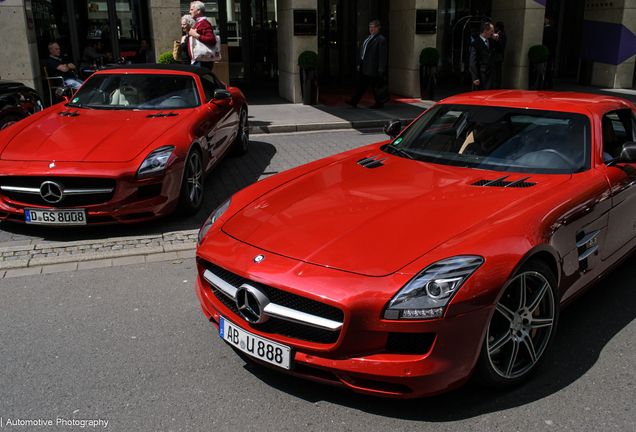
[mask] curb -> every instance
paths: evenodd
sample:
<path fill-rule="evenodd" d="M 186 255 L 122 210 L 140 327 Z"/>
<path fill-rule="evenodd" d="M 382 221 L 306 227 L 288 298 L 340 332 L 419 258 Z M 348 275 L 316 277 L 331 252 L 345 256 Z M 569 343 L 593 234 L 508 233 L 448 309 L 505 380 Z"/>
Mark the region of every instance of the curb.
<path fill-rule="evenodd" d="M 143 262 L 151 262 L 159 260 L 177 259 L 181 257 L 193 257 L 197 242 L 198 230 L 190 230 L 142 236 L 122 237 L 94 240 L 83 240 L 60 243 L 44 242 L 32 245 L 24 245 L 0 248 L 0 278 L 14 275 L 16 270 L 23 269 L 38 268 L 42 271 L 48 267 L 62 266 L 60 271 L 65 271 L 86 267 L 80 264 L 91 261 L 104 261 L 101 266 L 107 266 L 105 261 L 110 261 L 110 265 L 121 265 L 139 262 L 132 257 L 141 257 Z M 38 274 L 31 271 L 15 275 L 26 274 Z M 158 258 L 143 258 L 153 256 Z"/>
<path fill-rule="evenodd" d="M 331 130 L 356 129 L 379 128 L 384 127 L 384 125 L 392 119 L 388 119 L 372 120 L 346 121 L 319 123 L 289 124 L 279 124 L 264 126 L 249 126 L 249 133 L 255 135 L 262 134 L 289 133 L 298 132 L 324 131 Z M 411 118 L 400 119 L 403 125 L 410 124 L 416 117 Z"/>

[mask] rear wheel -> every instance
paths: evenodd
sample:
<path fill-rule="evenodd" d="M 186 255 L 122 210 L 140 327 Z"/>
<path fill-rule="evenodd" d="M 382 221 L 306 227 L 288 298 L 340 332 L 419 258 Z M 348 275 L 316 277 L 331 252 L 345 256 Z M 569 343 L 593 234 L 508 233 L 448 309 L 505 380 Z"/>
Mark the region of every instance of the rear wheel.
<path fill-rule="evenodd" d="M 247 110 L 243 107 L 240 112 L 239 119 L 238 133 L 233 144 L 232 153 L 236 156 L 241 156 L 247 153 L 249 148 L 249 128 Z"/>
<path fill-rule="evenodd" d="M 518 384 L 529 378 L 536 370 L 544 357 L 545 351 L 553 339 L 558 319 L 558 307 L 556 291 L 556 279 L 547 265 L 540 261 L 530 261 L 522 267 L 513 279 L 497 304 L 489 324 L 475 373 L 478 380 L 489 387 L 504 388 Z"/>
<path fill-rule="evenodd" d="M 181 213 L 188 215 L 194 214 L 198 212 L 202 205 L 204 193 L 203 178 L 203 168 L 201 155 L 196 148 L 192 148 L 189 153 L 185 163 L 180 195 L 179 209 Z"/>

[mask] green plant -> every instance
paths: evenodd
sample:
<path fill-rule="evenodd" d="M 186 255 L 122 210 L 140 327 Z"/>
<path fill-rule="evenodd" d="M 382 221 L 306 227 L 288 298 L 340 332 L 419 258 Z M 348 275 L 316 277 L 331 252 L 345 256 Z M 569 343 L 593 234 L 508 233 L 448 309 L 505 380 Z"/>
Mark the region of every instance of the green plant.
<path fill-rule="evenodd" d="M 158 63 L 163 64 L 175 64 L 179 63 L 178 61 L 174 59 L 172 52 L 166 52 L 159 57 L 158 62 Z"/>
<path fill-rule="evenodd" d="M 422 49 L 419 60 L 421 65 L 432 67 L 437 66 L 440 59 L 440 52 L 436 48 L 430 47 Z"/>
<path fill-rule="evenodd" d="M 299 55 L 298 60 L 298 64 L 300 68 L 305 69 L 315 69 L 318 65 L 318 53 L 311 51 L 304 51 Z"/>
<path fill-rule="evenodd" d="M 543 45 L 534 45 L 529 48 L 528 55 L 530 63 L 542 63 L 547 61 L 549 56 L 549 51 L 547 47 Z"/>

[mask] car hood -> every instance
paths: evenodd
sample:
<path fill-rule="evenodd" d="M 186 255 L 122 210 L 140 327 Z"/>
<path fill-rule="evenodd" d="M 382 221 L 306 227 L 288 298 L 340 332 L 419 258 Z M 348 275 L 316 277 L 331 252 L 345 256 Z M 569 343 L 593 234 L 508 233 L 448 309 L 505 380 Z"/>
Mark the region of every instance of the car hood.
<path fill-rule="evenodd" d="M 148 115 L 157 113 L 157 111 L 137 111 L 70 109 L 63 106 L 59 109 L 51 109 L 36 122 L 31 123 L 18 133 L 2 148 L 0 143 L 0 159 L 6 161 L 112 162 L 124 162 L 131 161 L 153 141 L 187 116 L 191 110 L 181 110 L 177 116 L 148 118 Z"/>
<path fill-rule="evenodd" d="M 500 187 L 472 185 L 483 180 L 494 180 L 506 174 L 482 170 L 450 167 L 419 162 L 384 154 L 384 165 L 367 169 L 358 163 L 361 158 L 378 155 L 360 154 L 296 178 L 270 191 L 230 217 L 223 227 L 225 233 L 243 242 L 267 251 L 310 263 L 365 275 L 382 276 L 395 272 L 414 260 L 464 231 L 504 210 L 566 181 L 570 176 L 533 176 L 525 182 L 537 182 L 533 187 Z M 529 175 L 511 174 L 507 181 L 521 180 Z"/>

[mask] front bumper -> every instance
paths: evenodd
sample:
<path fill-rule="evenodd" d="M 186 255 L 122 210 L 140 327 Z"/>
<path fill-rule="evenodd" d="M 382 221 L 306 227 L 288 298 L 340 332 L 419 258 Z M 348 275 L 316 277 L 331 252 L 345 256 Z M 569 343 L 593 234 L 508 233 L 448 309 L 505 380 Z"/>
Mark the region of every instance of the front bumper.
<path fill-rule="evenodd" d="M 461 386 L 469 379 L 479 354 L 491 308 L 482 308 L 460 315 L 442 319 L 422 321 L 391 321 L 382 318 L 385 305 L 409 276 L 393 275 L 381 278 L 371 278 L 302 263 L 226 239 L 231 246 L 228 250 L 218 243 L 212 247 L 205 245 L 199 249 L 197 260 L 198 274 L 196 289 L 204 314 L 218 328 L 221 315 L 250 333 L 292 347 L 292 367 L 289 373 L 308 379 L 349 388 L 360 393 L 399 398 L 410 398 L 433 395 Z M 246 280 L 259 286 L 282 291 L 341 309 L 344 317 L 342 327 L 334 340 L 312 339 L 304 333 L 280 331 L 248 323 L 203 275 L 212 265 L 212 259 L 236 276 L 239 284 Z M 250 259 L 259 254 L 266 254 L 263 264 L 254 264 Z"/>
<path fill-rule="evenodd" d="M 53 170 L 40 163 L 33 163 L 22 167 L 18 163 L 10 169 L 4 161 L 0 167 L 0 186 L 5 185 L 13 186 L 27 184 L 31 189 L 48 180 L 52 180 L 63 185 L 74 185 L 108 179 L 115 185 L 113 192 L 100 201 L 98 196 L 87 196 L 82 203 L 82 197 L 76 197 L 54 204 L 47 204 L 38 195 L 13 193 L 0 190 L 0 220 L 25 223 L 24 208 L 46 209 L 50 208 L 61 209 L 86 209 L 87 224 L 128 223 L 153 219 L 174 211 L 180 191 L 181 177 L 181 170 L 170 169 L 163 176 L 139 181 L 134 178 L 135 168 L 130 168 L 116 164 L 80 164 L 59 162 Z"/>

